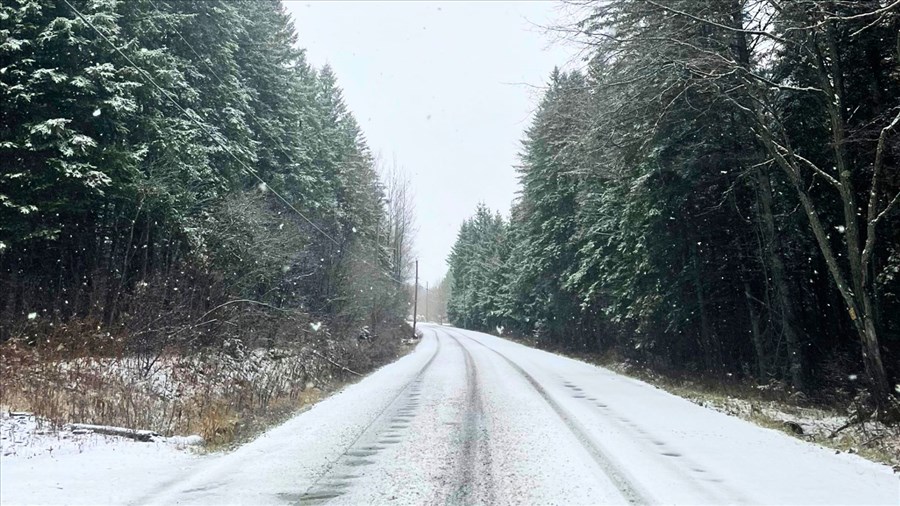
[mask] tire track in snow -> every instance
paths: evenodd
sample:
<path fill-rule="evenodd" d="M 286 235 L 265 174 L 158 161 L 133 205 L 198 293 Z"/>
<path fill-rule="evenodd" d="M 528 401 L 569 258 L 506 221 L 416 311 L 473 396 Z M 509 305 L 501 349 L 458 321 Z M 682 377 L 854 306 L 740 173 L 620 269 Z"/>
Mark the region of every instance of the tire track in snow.
<path fill-rule="evenodd" d="M 475 362 L 469 350 L 453 335 L 445 329 L 440 329 L 450 337 L 463 352 L 466 371 L 466 395 L 465 414 L 460 431 L 463 445 L 460 458 L 458 471 L 452 493 L 448 502 L 452 504 L 495 504 L 490 461 L 490 450 L 486 440 L 488 435 L 484 420 L 483 403 Z"/>
<path fill-rule="evenodd" d="M 315 504 L 336 498 L 344 494 L 342 489 L 349 485 L 343 478 L 352 479 L 356 476 L 338 477 L 342 485 L 316 490 L 325 479 L 330 477 L 335 468 L 347 457 L 351 455 L 357 444 L 377 423 L 391 407 L 395 405 L 400 397 L 411 390 L 415 390 L 415 396 L 418 396 L 418 388 L 411 388 L 418 385 L 425 373 L 433 363 L 441 350 L 441 342 L 435 330 L 434 335 L 436 343 L 435 351 L 429 359 L 419 370 L 384 406 L 356 436 L 340 455 L 327 464 L 325 468 L 313 481 L 303 494 L 291 497 L 283 497 L 287 499 L 292 499 L 300 504 Z"/>
<path fill-rule="evenodd" d="M 654 503 L 639 488 L 621 467 L 597 445 L 581 425 L 555 400 L 549 394 L 537 380 L 516 363 L 497 350 L 473 338 L 462 334 L 467 339 L 495 353 L 505 361 L 527 381 L 550 406 L 598 465 L 622 495 L 630 504 L 643 505 Z M 449 330 L 443 329 L 450 334 Z"/>
<path fill-rule="evenodd" d="M 599 417 L 606 423 L 629 435 L 629 440 L 637 443 L 641 443 L 652 452 L 668 458 L 658 461 L 662 466 L 691 486 L 693 490 L 703 495 L 712 504 L 753 504 L 736 490 L 725 483 L 713 473 L 705 469 L 686 455 L 683 451 L 664 441 L 664 439 L 647 431 L 638 424 L 626 418 L 607 404 L 601 402 L 597 399 L 584 394 L 585 390 L 573 383 L 560 376 L 563 386 L 581 394 L 574 397 L 599 408 Z M 712 489 L 697 480 L 697 476 L 703 476 L 702 480 L 717 484 L 717 489 Z M 674 459 L 684 464 L 679 466 Z M 692 471 L 696 476 L 691 476 Z"/>

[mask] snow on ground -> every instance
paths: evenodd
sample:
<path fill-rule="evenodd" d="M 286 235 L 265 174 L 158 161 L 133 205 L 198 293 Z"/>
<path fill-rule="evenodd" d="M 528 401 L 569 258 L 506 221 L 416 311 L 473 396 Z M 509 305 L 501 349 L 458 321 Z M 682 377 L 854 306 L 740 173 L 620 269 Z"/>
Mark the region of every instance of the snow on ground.
<path fill-rule="evenodd" d="M 99 378 L 110 383 L 127 385 L 162 399 L 171 399 L 206 393 L 212 388 L 217 394 L 237 383 L 246 382 L 273 384 L 273 387 L 289 389 L 291 383 L 303 376 L 314 382 L 323 383 L 331 379 L 329 364 L 313 358 L 312 353 L 323 353 L 312 348 L 296 350 L 272 348 L 268 349 L 258 348 L 246 351 L 241 347 L 230 347 L 227 341 L 223 350 L 186 355 L 180 354 L 138 357 L 96 358 L 81 358 L 56 364 L 59 372 L 69 375 L 74 387 L 82 375 L 94 379 Z M 324 351 L 327 355 L 331 350 L 326 345 Z"/>
<path fill-rule="evenodd" d="M 566 355 L 576 361 L 588 363 L 649 384 L 703 407 L 746 420 L 763 427 L 779 430 L 805 441 L 825 446 L 836 451 L 859 455 L 866 459 L 891 466 L 895 472 L 900 473 L 900 426 L 890 426 L 873 419 L 855 422 L 855 407 L 850 407 L 844 412 L 833 409 L 800 405 L 800 401 L 771 400 L 762 395 L 758 396 L 739 388 L 736 395 L 726 392 L 728 388 L 717 390 L 691 380 L 669 378 L 646 367 L 627 359 L 613 361 L 603 360 L 591 355 L 581 356 Z M 774 383 L 755 386 L 756 390 L 763 392 L 774 389 L 785 389 L 784 385 Z M 540 349 L 535 343 L 516 338 L 513 342 Z"/>
<path fill-rule="evenodd" d="M 846 453 L 836 454 L 834 450 L 798 440 L 780 431 L 762 428 L 735 417 L 695 404 L 645 383 L 590 364 L 545 352 L 489 335 L 465 331 L 466 335 L 504 354 L 529 373 L 559 404 L 571 418 L 579 421 L 589 437 L 615 460 L 629 479 L 658 503 L 767 504 L 900 504 L 900 482 L 889 466 L 874 463 Z"/>
<path fill-rule="evenodd" d="M 886 425 L 876 420 L 855 421 L 852 407 L 845 412 L 824 408 L 805 406 L 781 400 L 771 400 L 751 395 L 736 396 L 722 392 L 714 392 L 699 387 L 690 381 L 672 381 L 647 369 L 637 367 L 627 360 L 604 365 L 617 373 L 640 379 L 701 406 L 753 422 L 764 427 L 781 430 L 802 440 L 832 448 L 837 451 L 858 454 L 870 460 L 887 464 L 900 473 L 900 427 Z M 755 388 L 761 391 L 779 387 L 775 385 L 760 385 Z"/>
<path fill-rule="evenodd" d="M 886 425 L 876 420 L 867 420 L 860 423 L 851 421 L 851 415 L 838 413 L 823 409 L 792 406 L 776 401 L 751 401 L 730 396 L 718 397 L 695 395 L 683 395 L 683 391 L 677 393 L 702 406 L 763 425 L 783 430 L 802 440 L 824 445 L 837 451 L 860 455 L 871 460 L 888 464 L 896 472 L 900 472 L 900 427 Z"/>
<path fill-rule="evenodd" d="M 0 505 L 35 504 L 147 504 L 185 481 L 189 483 L 222 469 L 234 472 L 227 475 L 246 496 L 228 494 L 232 488 L 219 495 L 212 489 L 210 504 L 242 502 L 257 505 L 257 494 L 270 488 L 275 491 L 295 485 L 305 475 L 291 466 L 306 465 L 313 475 L 343 451 L 347 436 L 353 438 L 353 430 L 334 430 L 347 424 L 351 426 L 378 413 L 418 369 L 431 349 L 427 345 L 368 376 L 367 381 L 347 386 L 342 393 L 316 404 L 301 418 L 295 418 L 230 453 L 197 454 L 189 448 L 190 438 L 155 438 L 154 442 L 145 443 L 123 438 L 81 433 L 65 428 L 58 430 L 50 424 L 27 414 L 12 416 L 1 407 L 0 428 L 2 443 L 0 450 Z M 243 371 L 254 375 L 254 369 L 263 370 L 252 378 L 258 382 L 282 374 L 278 368 L 289 368 L 288 358 L 270 356 L 254 361 L 261 365 L 235 364 Z M 155 372 L 159 386 L 165 387 L 178 378 Z M 246 476 L 245 467 L 260 471 L 269 487 L 263 487 L 258 475 Z M 130 370 L 123 367 L 109 372 L 131 377 Z M 178 367 L 162 362 L 160 370 L 177 371 Z M 84 368 L 96 370 L 96 362 L 92 362 Z M 281 459 L 287 449 L 290 454 L 286 461 Z M 174 501 L 163 499 L 159 503 L 166 504 Z M 286 468 L 299 474 L 285 473 Z"/>
<path fill-rule="evenodd" d="M 501 504 L 590 504 L 627 503 L 629 498 L 654 504 L 900 504 L 900 482 L 890 468 L 812 444 L 687 401 L 641 382 L 601 368 L 483 334 L 436 326 L 424 326 L 425 337 L 414 352 L 372 374 L 229 454 L 199 456 L 183 448 L 183 442 L 164 440 L 149 443 L 77 433 L 69 429 L 55 434 L 29 415 L 2 418 L 3 453 L 0 457 L 0 504 L 294 504 L 305 499 L 321 498 L 348 504 L 494 503 Z"/>
<path fill-rule="evenodd" d="M 138 442 L 127 438 L 97 434 L 81 430 L 55 427 L 46 421 L 26 413 L 3 412 L 0 416 L 0 503 L 5 505 L 24 504 L 121 504 L 137 494 L 149 492 L 163 486 L 167 482 L 204 459 L 190 449 L 198 442 L 196 437 L 155 438 L 153 442 Z"/>
<path fill-rule="evenodd" d="M 201 432 L 212 440 L 216 434 L 232 434 L 238 420 L 266 412 L 274 406 L 286 405 L 316 394 L 311 388 L 329 384 L 332 379 L 333 366 L 315 355 L 328 356 L 331 352 L 327 342 L 318 351 L 310 347 L 295 349 L 260 349 L 246 350 L 238 346 L 215 351 L 188 354 L 168 353 L 157 356 L 87 357 L 65 360 L 42 360 L 37 356 L 24 356 L 20 367 L 13 368 L 3 379 L 1 401 L 13 409 L 32 411 L 60 422 L 107 424 L 150 430 L 169 435 Z"/>

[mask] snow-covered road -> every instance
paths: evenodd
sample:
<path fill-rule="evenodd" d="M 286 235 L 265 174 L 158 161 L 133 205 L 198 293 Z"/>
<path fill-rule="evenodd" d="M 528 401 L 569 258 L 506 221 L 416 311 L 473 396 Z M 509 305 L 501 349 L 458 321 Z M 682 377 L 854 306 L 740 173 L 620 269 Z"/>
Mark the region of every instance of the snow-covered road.
<path fill-rule="evenodd" d="M 232 453 L 198 459 L 184 471 L 153 477 L 158 484 L 130 499 L 133 504 L 589 504 L 900 504 L 900 479 L 888 468 L 854 456 L 830 451 L 691 403 L 650 386 L 594 366 L 479 333 L 424 324 L 425 337 L 415 352 L 384 368 Z"/>

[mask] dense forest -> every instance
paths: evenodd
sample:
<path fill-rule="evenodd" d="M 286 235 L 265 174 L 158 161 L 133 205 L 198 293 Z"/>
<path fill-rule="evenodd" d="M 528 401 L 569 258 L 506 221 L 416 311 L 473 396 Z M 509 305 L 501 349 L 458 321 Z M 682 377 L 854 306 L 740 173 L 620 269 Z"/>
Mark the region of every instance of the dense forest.
<path fill-rule="evenodd" d="M 3 357 L 4 403 L 69 420 L 131 423 L 151 407 L 139 407 L 118 417 L 88 398 L 52 401 L 43 413 L 35 403 L 58 383 L 74 382 L 66 362 L 83 356 L 127 358 L 116 367 L 133 366 L 127 357 L 141 357 L 143 376 L 194 351 L 212 348 L 243 357 L 243 350 L 279 348 L 299 361 L 278 384 L 250 385 L 230 377 L 211 383 L 205 392 L 236 392 L 222 401 L 228 410 L 250 398 L 266 409 L 282 391 L 293 400 L 310 385 L 321 386 L 334 373 L 363 371 L 396 357 L 396 344 L 406 331 L 408 260 L 413 229 L 408 184 L 397 167 L 385 167 L 370 151 L 330 68 L 314 68 L 306 60 L 292 21 L 279 0 L 4 0 L 0 6 L 0 353 Z M 189 399 L 165 405 L 173 417 L 201 402 Z M 88 403 L 96 408 L 76 416 L 73 410 Z M 210 417 L 220 401 L 207 396 Z"/>
<path fill-rule="evenodd" d="M 491 331 L 503 328 L 569 349 L 619 353 L 659 370 L 777 383 L 822 402 L 857 402 L 889 416 L 900 392 L 900 133 L 900 11 L 897 2 L 817 0 L 781 2 L 749 0 L 573 1 L 578 22 L 559 28 L 561 34 L 584 45 L 584 65 L 573 71 L 554 71 L 522 144 L 519 194 L 507 218 L 481 206 L 461 228 L 449 261 L 452 284 L 448 316 L 460 326 Z"/>

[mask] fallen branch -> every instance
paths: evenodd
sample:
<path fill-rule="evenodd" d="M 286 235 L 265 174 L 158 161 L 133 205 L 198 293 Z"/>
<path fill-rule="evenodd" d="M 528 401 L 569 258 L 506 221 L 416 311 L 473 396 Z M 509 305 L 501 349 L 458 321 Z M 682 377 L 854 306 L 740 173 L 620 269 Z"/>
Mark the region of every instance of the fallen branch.
<path fill-rule="evenodd" d="M 309 351 L 319 357 L 325 360 L 335 366 L 341 368 L 341 369 L 362 378 L 363 375 L 352 370 L 343 365 L 337 363 L 325 356 L 321 354 L 314 350 L 310 349 Z"/>
<path fill-rule="evenodd" d="M 886 436 L 886 434 L 881 434 L 873 437 L 869 439 L 861 444 L 862 447 L 867 447 L 874 442 L 883 440 Z"/>
<path fill-rule="evenodd" d="M 141 430 L 110 426 L 74 423 L 66 426 L 72 430 L 87 431 L 100 434 L 124 437 L 142 442 L 150 442 L 160 434 L 150 430 Z"/>
<path fill-rule="evenodd" d="M 846 423 L 835 430 L 827 438 L 832 439 L 840 432 L 851 426 L 862 423 L 870 419 L 872 412 L 870 411 L 865 411 L 859 410 L 854 413 Z"/>

